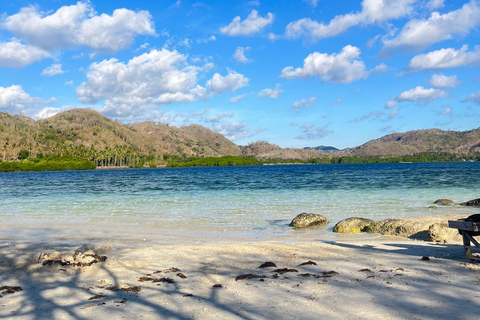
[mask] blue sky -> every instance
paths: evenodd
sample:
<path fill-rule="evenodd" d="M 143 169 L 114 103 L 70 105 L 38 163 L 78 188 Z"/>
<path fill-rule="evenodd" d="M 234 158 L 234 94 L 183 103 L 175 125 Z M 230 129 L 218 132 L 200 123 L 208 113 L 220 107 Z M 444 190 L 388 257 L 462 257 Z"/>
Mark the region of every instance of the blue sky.
<path fill-rule="evenodd" d="M 72 108 L 90 108 L 123 122 L 152 121 L 178 126 L 195 123 L 209 127 L 241 145 L 258 140 L 266 140 L 284 147 L 331 145 L 339 148 L 352 147 L 393 132 L 433 128 L 464 131 L 479 127 L 480 89 L 480 48 L 479 44 L 480 0 L 372 0 L 356 1 L 316 0 L 282 1 L 124 1 L 2 0 L 0 7 L 0 111 L 26 115 L 38 120 Z"/>

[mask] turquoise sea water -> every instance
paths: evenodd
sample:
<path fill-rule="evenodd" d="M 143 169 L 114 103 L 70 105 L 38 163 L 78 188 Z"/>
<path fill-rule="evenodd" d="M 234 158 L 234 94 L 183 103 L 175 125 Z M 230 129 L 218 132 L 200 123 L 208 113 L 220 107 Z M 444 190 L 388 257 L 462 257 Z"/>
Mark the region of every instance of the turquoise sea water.
<path fill-rule="evenodd" d="M 174 237 L 199 238 L 224 238 L 317 237 L 321 234 L 330 236 L 333 225 L 341 219 L 354 216 L 379 219 L 441 213 L 478 213 L 478 209 L 455 206 L 451 207 L 438 206 L 436 210 L 429 208 L 437 198 L 447 198 L 457 202 L 480 198 L 480 163 L 419 163 L 328 165 L 298 165 L 231 167 L 139 169 L 48 172 L 0 173 L 0 238 L 7 239 L 23 238 L 32 239 L 102 238 L 109 239 L 132 237 L 151 239 Z M 294 230 L 287 226 L 293 217 L 303 212 L 324 214 L 332 222 L 325 228 L 303 231 Z"/>

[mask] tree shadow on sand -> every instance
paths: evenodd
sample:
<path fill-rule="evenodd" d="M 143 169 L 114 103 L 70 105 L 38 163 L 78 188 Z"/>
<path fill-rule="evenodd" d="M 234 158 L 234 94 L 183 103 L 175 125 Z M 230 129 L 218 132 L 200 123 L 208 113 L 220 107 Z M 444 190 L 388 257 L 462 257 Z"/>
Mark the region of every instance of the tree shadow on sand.
<path fill-rule="evenodd" d="M 128 270 L 131 265 L 118 260 L 115 270 L 106 263 L 99 263 L 90 267 L 39 267 L 36 258 L 40 252 L 57 250 L 68 251 L 76 248 L 67 245 L 7 244 L 0 246 L 0 285 L 21 286 L 23 291 L 4 295 L 0 300 L 0 317 L 30 319 L 88 319 L 105 317 L 118 318 L 186 319 L 219 317 L 225 319 L 317 319 L 322 316 L 333 319 L 360 319 L 381 318 L 387 315 L 395 319 L 472 319 L 478 316 L 479 299 L 474 293 L 479 287 L 460 246 L 446 245 L 433 246 L 426 251 L 424 244 L 402 242 L 377 245 L 358 245 L 350 243 L 332 242 L 315 244 L 308 250 L 298 251 L 295 245 L 267 246 L 259 247 L 246 243 L 242 255 L 219 247 L 213 256 L 201 256 L 197 262 L 178 266 L 178 270 L 171 272 L 170 265 L 161 270 L 143 267 L 127 275 L 119 274 L 117 270 Z M 277 261 L 277 268 L 257 268 L 265 261 Z M 236 280 L 241 274 L 257 274 L 265 277 Z M 158 247 L 158 260 L 165 259 L 169 253 Z M 421 261 L 422 255 L 431 255 L 431 261 Z M 304 261 L 316 262 L 299 266 Z M 179 277 L 178 273 L 184 274 L 186 278 Z M 153 279 L 140 281 L 142 277 Z M 296 271 L 280 272 L 284 269 Z M 463 286 L 456 286 L 459 280 Z"/>

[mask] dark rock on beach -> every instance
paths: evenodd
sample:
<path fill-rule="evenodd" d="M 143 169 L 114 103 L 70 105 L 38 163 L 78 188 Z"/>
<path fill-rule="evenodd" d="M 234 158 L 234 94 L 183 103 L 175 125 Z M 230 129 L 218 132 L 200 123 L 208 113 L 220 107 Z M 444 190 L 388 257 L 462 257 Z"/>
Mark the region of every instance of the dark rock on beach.
<path fill-rule="evenodd" d="M 262 268 L 277 267 L 275 263 L 270 261 L 268 261 L 264 263 L 259 266 L 258 268 Z"/>
<path fill-rule="evenodd" d="M 446 206 L 450 206 L 454 205 L 454 202 L 452 200 L 446 199 L 439 199 L 435 201 L 434 204 L 442 204 Z"/>
<path fill-rule="evenodd" d="M 364 231 L 365 227 L 366 227 L 374 223 L 374 221 L 370 219 L 363 218 L 357 217 L 353 217 L 342 220 L 336 224 L 333 230 L 333 232 L 344 233 L 359 233 L 362 231 Z"/>
<path fill-rule="evenodd" d="M 263 279 L 268 278 L 268 276 L 255 274 L 244 274 L 237 276 L 235 279 L 235 281 L 244 280 L 259 279 Z"/>
<path fill-rule="evenodd" d="M 298 215 L 291 221 L 290 226 L 297 228 L 303 228 L 307 227 L 320 225 L 324 225 L 328 224 L 328 222 L 327 218 L 322 215 L 318 214 L 308 213 L 302 213 Z"/>
<path fill-rule="evenodd" d="M 471 200 L 463 203 L 460 203 L 461 206 L 469 206 L 480 207 L 480 198 L 478 199 Z"/>

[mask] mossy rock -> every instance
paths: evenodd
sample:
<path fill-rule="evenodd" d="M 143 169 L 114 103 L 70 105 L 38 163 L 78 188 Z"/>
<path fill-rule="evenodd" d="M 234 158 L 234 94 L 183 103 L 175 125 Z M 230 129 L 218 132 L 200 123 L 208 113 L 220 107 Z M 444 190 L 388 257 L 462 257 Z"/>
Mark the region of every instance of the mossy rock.
<path fill-rule="evenodd" d="M 353 217 L 342 220 L 336 224 L 333 230 L 333 232 L 342 233 L 353 233 L 351 234 L 359 233 L 363 231 L 369 226 L 375 223 L 373 220 L 364 218 L 356 217 Z"/>
<path fill-rule="evenodd" d="M 454 205 L 454 202 L 452 200 L 448 199 L 439 199 L 435 201 L 434 204 L 442 204 L 446 206 L 450 206 Z"/>
<path fill-rule="evenodd" d="M 428 237 L 430 241 L 437 242 L 457 242 L 462 241 L 462 237 L 459 233 L 457 229 L 449 228 L 448 223 L 434 223 L 429 227 L 428 232 Z"/>
<path fill-rule="evenodd" d="M 309 213 L 301 213 L 294 218 L 289 225 L 289 226 L 297 228 L 304 228 L 314 226 L 322 225 L 326 225 L 329 223 L 326 217 L 322 216 L 324 215 Z"/>
<path fill-rule="evenodd" d="M 448 224 L 448 220 L 456 220 L 462 218 L 466 218 L 461 214 L 435 214 L 433 215 L 419 216 L 400 219 L 389 219 L 378 221 L 364 227 L 363 231 L 371 233 L 376 233 L 384 235 L 391 235 L 403 237 L 407 237 L 412 239 L 436 241 L 458 241 L 459 238 L 454 234 L 458 231 L 454 229 L 447 228 Z M 438 226 L 431 228 L 431 226 L 438 224 Z"/>

